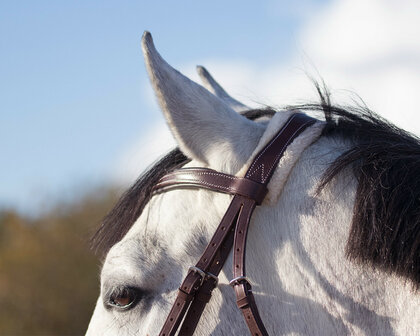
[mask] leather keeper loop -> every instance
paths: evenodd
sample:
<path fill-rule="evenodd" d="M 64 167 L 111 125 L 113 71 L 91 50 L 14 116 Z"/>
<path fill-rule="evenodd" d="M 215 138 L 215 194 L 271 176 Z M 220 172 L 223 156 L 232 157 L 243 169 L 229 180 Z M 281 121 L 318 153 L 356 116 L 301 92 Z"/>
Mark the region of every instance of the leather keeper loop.
<path fill-rule="evenodd" d="M 185 292 L 180 288 L 179 287 L 179 291 L 178 296 L 182 299 L 187 302 L 191 302 L 193 300 L 194 296 L 194 294 L 189 294 Z"/>
<path fill-rule="evenodd" d="M 243 297 L 245 298 L 242 298 L 236 301 L 237 306 L 241 309 L 245 308 L 249 306 L 249 302 L 248 297 Z"/>

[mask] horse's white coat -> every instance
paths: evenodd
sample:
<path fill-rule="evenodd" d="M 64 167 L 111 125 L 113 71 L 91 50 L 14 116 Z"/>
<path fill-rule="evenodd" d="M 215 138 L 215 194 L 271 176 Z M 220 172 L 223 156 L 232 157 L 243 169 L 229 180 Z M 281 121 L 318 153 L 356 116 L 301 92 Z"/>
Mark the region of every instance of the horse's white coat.
<path fill-rule="evenodd" d="M 403 280 L 348 261 L 344 254 L 351 221 L 356 182 L 351 172 L 341 174 L 318 195 L 315 190 L 325 169 L 348 145 L 330 138 L 321 138 L 308 147 L 318 137 L 321 126 L 317 125 L 305 133 L 287 152 L 274 179 L 269 185 L 271 196 L 254 212 L 248 237 L 247 266 L 261 314 L 270 335 L 420 335 L 419 298 Z M 174 190 L 154 197 L 125 237 L 111 249 L 106 258 L 101 275 L 101 293 L 86 335 L 157 335 L 176 295 L 176 290 L 190 265 L 195 264 L 229 204 L 231 196 L 204 190 Z M 241 121 L 226 108 L 222 114 L 219 109 L 224 104 L 216 99 L 213 112 L 211 99 L 205 95 L 205 114 L 201 112 L 200 104 L 202 91 L 189 88 L 185 94 L 181 91 L 187 80 L 166 67 L 170 80 L 180 83 L 173 94 L 168 95 L 171 100 L 188 100 L 188 102 L 166 101 L 165 93 L 159 83 L 154 85 L 169 124 L 182 149 L 195 159 L 190 165 L 202 166 L 242 174 L 249 164 L 249 159 L 287 119 L 287 114 L 279 115 L 272 119 L 265 131 L 263 126 Z M 220 276 L 220 283 L 203 315 L 195 335 L 249 335 L 242 316 L 236 307 L 233 290 L 228 286 L 228 280 L 232 277 L 230 256 Z M 145 290 L 145 297 L 132 309 L 124 312 L 105 308 L 103 302 L 104 295 L 115 286 L 136 286 Z M 223 127 L 210 134 L 210 129 L 199 130 L 212 117 L 228 125 L 229 134 L 220 134 L 228 131 Z M 163 72 L 149 67 L 161 67 L 161 62 L 151 62 L 150 47 L 145 53 L 152 81 L 157 81 L 153 74 Z M 245 149 L 241 155 L 229 152 L 241 145 L 243 137 L 235 138 L 240 133 L 252 138 L 242 145 Z M 191 108 L 195 103 L 195 113 L 185 113 L 189 127 L 183 127 L 181 106 Z M 210 146 L 215 140 L 218 146 Z"/>

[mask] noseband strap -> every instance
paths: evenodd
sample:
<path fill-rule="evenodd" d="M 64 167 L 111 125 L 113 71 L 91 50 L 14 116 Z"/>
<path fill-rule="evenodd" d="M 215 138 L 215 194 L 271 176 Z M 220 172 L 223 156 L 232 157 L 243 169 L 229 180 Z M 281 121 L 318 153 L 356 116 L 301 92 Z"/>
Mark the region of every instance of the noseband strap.
<path fill-rule="evenodd" d="M 288 145 L 316 120 L 303 114 L 293 114 L 273 138 L 259 153 L 249 168 L 244 179 L 205 168 L 182 168 L 164 176 L 154 188 L 153 193 L 159 193 L 176 188 L 203 188 L 234 195 L 232 200 L 216 231 L 196 265 L 190 268 L 183 282 L 180 287 L 175 301 L 159 335 L 164 336 L 174 336 L 180 326 L 179 335 L 186 336 L 193 335 L 203 311 L 210 299 L 212 292 L 217 286 L 217 277 L 226 261 L 233 244 L 234 248 L 233 259 L 233 279 L 230 284 L 234 287 L 237 300 L 237 306 L 242 312 L 251 334 L 255 336 L 264 336 L 268 335 L 258 311 L 250 282 L 246 277 L 245 262 L 246 241 L 250 220 L 256 205 L 261 204 L 267 192 L 267 186 L 280 159 L 283 155 Z"/>

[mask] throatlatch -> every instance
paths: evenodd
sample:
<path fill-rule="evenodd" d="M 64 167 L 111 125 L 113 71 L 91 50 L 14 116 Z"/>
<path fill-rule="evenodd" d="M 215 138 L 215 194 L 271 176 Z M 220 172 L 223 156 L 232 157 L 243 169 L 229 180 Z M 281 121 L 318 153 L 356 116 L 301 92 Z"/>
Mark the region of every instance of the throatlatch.
<path fill-rule="evenodd" d="M 212 291 L 217 287 L 219 274 L 226 260 L 233 245 L 233 278 L 230 282 L 235 291 L 238 308 L 242 311 L 251 334 L 255 336 L 268 336 L 267 332 L 258 311 L 250 281 L 246 278 L 245 263 L 246 240 L 251 216 L 256 206 L 261 204 L 267 192 L 267 186 L 276 168 L 288 145 L 308 127 L 317 121 L 306 115 L 298 113 L 292 115 L 274 137 L 259 153 L 254 160 L 243 178 L 221 173 L 210 169 L 202 168 L 181 168 L 162 177 L 154 189 L 154 193 L 159 193 L 175 188 L 204 188 L 219 192 L 233 194 L 234 196 L 216 231 L 196 265 L 190 267 L 186 277 L 180 287 L 175 301 L 159 335 L 164 336 L 174 336 L 180 327 L 179 335 L 184 336 L 193 335 L 200 318 L 206 305 L 210 300 Z"/>

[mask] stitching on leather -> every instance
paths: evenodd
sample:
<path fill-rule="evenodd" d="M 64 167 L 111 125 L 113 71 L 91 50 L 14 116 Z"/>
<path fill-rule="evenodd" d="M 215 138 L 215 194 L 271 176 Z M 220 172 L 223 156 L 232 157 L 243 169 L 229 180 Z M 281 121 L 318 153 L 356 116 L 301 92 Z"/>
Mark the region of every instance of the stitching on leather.
<path fill-rule="evenodd" d="M 307 125 L 313 122 L 312 121 L 312 120 L 309 121 L 301 125 L 293 134 L 289 139 L 283 146 L 280 152 L 280 153 L 282 153 L 277 155 L 275 160 L 274 160 L 273 164 L 268 171 L 267 175 L 263 178 L 262 182 L 265 183 L 265 181 L 268 177 L 274 167 L 278 157 L 279 157 L 284 154 L 283 153 L 284 148 L 286 148 L 294 139 L 294 137 L 296 134 L 298 132 Z"/>
<path fill-rule="evenodd" d="M 231 179 L 232 180 L 238 179 L 237 178 L 227 175 L 219 173 L 202 172 L 198 172 L 194 174 L 197 175 L 209 175 L 220 176 Z M 185 173 L 188 175 L 195 175 L 193 174 Z"/>
<path fill-rule="evenodd" d="M 254 159 L 250 169 L 250 171 L 260 158 L 267 150 L 276 140 L 284 131 L 287 127 L 297 115 L 298 114 L 294 114 L 282 128 L 282 132 L 278 133 L 270 142 L 269 144 L 265 146 L 264 150 L 258 155 L 256 159 Z M 250 174 L 249 176 L 251 176 Z M 248 177 L 248 174 L 247 175 Z"/>
<path fill-rule="evenodd" d="M 304 127 L 309 124 L 314 122 L 311 119 L 303 124 L 297 129 L 295 131 L 289 139 L 285 144 L 283 144 L 281 151 L 280 149 L 280 154 L 277 155 L 275 160 L 274 160 L 272 165 L 268 170 L 266 175 L 262 172 L 261 176 L 262 180 L 262 183 L 264 183 L 274 167 L 278 157 L 279 157 L 284 154 L 283 151 L 294 139 L 295 134 L 298 132 Z M 282 133 L 284 132 L 280 132 L 265 148 L 260 154 L 254 162 L 255 164 L 261 156 L 273 143 Z M 261 166 L 264 166 L 263 162 L 262 164 L 253 170 L 253 171 L 246 175 L 246 177 L 250 177 L 254 175 L 258 170 Z M 291 118 L 290 118 L 288 123 L 283 127 L 283 131 L 286 130 L 285 129 L 292 120 L 298 114 L 296 114 Z"/>
<path fill-rule="evenodd" d="M 184 175 L 193 175 L 191 176 L 198 175 L 203 175 L 218 176 L 228 178 L 232 180 L 235 180 L 240 178 L 230 176 L 226 174 L 215 172 L 203 172 L 199 170 L 195 170 L 194 174 L 193 172 L 192 174 L 193 169 L 189 169 L 191 172 L 185 170 L 177 171 L 179 172 L 174 172 L 173 175 L 178 175 L 178 173 Z"/>
<path fill-rule="evenodd" d="M 256 172 L 258 172 L 260 168 L 262 168 L 261 179 L 263 180 L 264 164 L 265 163 L 261 163 L 260 165 L 256 167 L 251 171 L 249 172 L 249 176 L 253 176 Z"/>
<path fill-rule="evenodd" d="M 187 180 L 179 179 L 178 182 L 186 182 L 184 183 L 192 182 L 190 183 L 198 182 L 201 184 L 210 186 L 219 188 L 220 189 L 229 190 L 233 192 L 238 190 L 231 187 L 215 184 L 203 181 L 199 179 L 195 180 Z"/>

